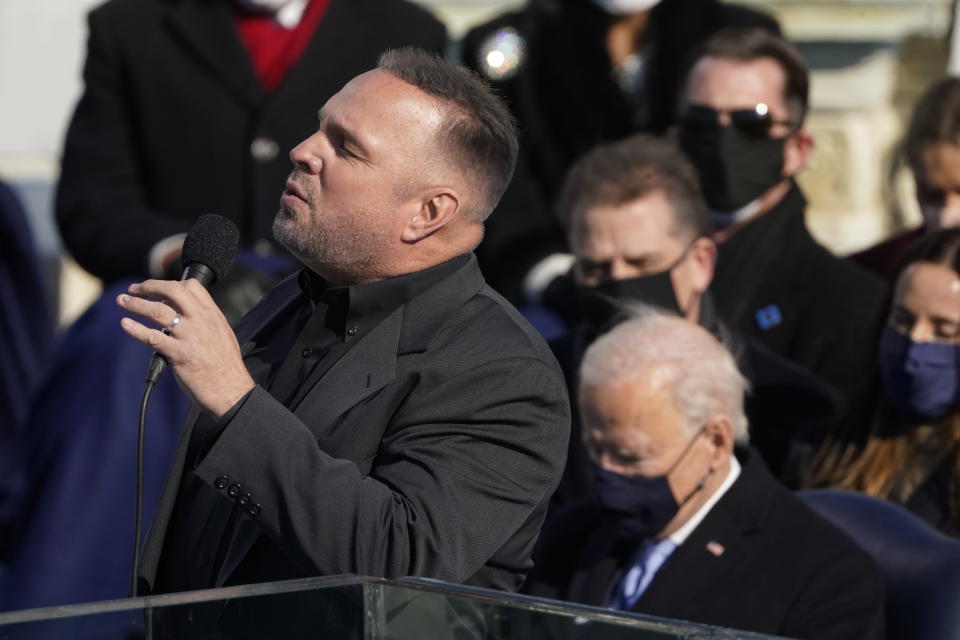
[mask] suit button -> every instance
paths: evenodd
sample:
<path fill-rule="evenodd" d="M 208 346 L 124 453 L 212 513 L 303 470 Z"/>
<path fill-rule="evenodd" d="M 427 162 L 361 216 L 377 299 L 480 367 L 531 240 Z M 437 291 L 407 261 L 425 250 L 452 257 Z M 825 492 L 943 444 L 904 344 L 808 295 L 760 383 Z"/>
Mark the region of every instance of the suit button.
<path fill-rule="evenodd" d="M 229 482 L 228 476 L 224 475 L 219 477 L 215 480 L 214 485 L 217 489 L 222 489 L 226 488 Z"/>
<path fill-rule="evenodd" d="M 312 355 L 312 351 L 310 348 L 306 348 L 302 350 L 302 357 L 304 358 L 308 358 Z"/>
<path fill-rule="evenodd" d="M 200 565 L 203 566 L 207 566 L 210 562 L 210 557 L 208 553 L 203 553 L 200 560 Z"/>
<path fill-rule="evenodd" d="M 262 510 L 260 504 L 252 504 L 247 508 L 247 512 L 251 517 L 255 517 L 260 514 Z"/>
<path fill-rule="evenodd" d="M 347 331 L 347 332 L 349 336 L 353 336 L 357 334 L 359 332 L 359 328 L 356 326 L 351 326 Z"/>
<path fill-rule="evenodd" d="M 278 143 L 269 137 L 260 136 L 253 139 L 250 145 L 250 152 L 252 157 L 256 160 L 262 162 L 268 162 L 273 160 L 279 155 L 279 147 Z"/>
<path fill-rule="evenodd" d="M 237 502 L 242 506 L 247 504 L 252 501 L 252 497 L 250 493 L 244 493 L 237 498 Z"/>
<path fill-rule="evenodd" d="M 242 487 L 240 483 L 234 483 L 229 487 L 227 491 L 227 495 L 232 498 L 236 498 L 240 493 Z"/>

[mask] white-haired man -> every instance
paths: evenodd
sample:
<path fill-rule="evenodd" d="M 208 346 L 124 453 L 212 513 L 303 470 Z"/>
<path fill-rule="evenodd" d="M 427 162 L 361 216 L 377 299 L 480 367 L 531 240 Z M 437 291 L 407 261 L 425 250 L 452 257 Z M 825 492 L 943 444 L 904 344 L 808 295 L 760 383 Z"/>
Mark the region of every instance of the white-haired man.
<path fill-rule="evenodd" d="M 881 578 L 871 560 L 841 532 L 815 514 L 774 480 L 756 453 L 738 445 L 746 440 L 747 423 L 742 406 L 746 383 L 729 351 L 706 330 L 682 319 L 646 308 L 599 339 L 587 350 L 581 369 L 580 398 L 585 443 L 596 466 L 594 497 L 560 512 L 543 536 L 536 573 L 528 589 L 535 594 L 618 609 L 785 636 L 809 638 L 866 638 L 883 637 L 883 598 Z"/>

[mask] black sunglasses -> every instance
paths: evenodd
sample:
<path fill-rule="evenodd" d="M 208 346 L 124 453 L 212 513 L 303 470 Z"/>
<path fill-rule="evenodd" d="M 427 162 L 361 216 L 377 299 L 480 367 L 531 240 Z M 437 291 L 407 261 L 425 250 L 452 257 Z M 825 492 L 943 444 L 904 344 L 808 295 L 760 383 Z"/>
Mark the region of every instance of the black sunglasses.
<path fill-rule="evenodd" d="M 759 103 L 751 109 L 744 109 L 727 111 L 733 126 L 740 131 L 758 137 L 768 137 L 774 125 L 779 124 L 786 125 L 792 129 L 796 129 L 796 123 L 790 120 L 777 120 L 770 114 L 768 106 L 763 103 Z M 722 111 L 701 104 L 688 104 L 683 107 L 679 115 L 678 123 L 681 128 L 689 130 L 713 129 L 719 126 L 719 117 Z"/>

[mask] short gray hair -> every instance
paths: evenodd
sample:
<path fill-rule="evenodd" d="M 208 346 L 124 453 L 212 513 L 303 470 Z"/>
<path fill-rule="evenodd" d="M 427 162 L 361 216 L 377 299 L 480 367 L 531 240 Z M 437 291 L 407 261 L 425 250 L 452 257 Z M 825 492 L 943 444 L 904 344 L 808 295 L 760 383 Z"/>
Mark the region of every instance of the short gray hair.
<path fill-rule="evenodd" d="M 623 382 L 640 380 L 652 374 L 669 382 L 675 404 L 691 437 L 715 414 L 724 413 L 731 419 L 734 439 L 742 444 L 748 440 L 748 425 L 743 406 L 745 393 L 749 390 L 749 383 L 740 372 L 731 351 L 706 330 L 691 322 L 644 305 L 632 305 L 631 316 L 595 341 L 586 352 L 580 370 L 581 386 L 609 386 Z"/>

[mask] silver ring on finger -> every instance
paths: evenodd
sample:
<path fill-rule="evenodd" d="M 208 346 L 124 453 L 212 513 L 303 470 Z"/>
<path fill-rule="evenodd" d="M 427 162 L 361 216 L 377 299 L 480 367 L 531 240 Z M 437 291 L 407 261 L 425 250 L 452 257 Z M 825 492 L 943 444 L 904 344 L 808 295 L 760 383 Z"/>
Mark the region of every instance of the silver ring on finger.
<path fill-rule="evenodd" d="M 172 319 L 170 323 L 162 330 L 162 333 L 169 335 L 171 334 L 172 330 L 180 324 L 182 320 L 182 316 L 180 314 L 176 314 Z"/>

